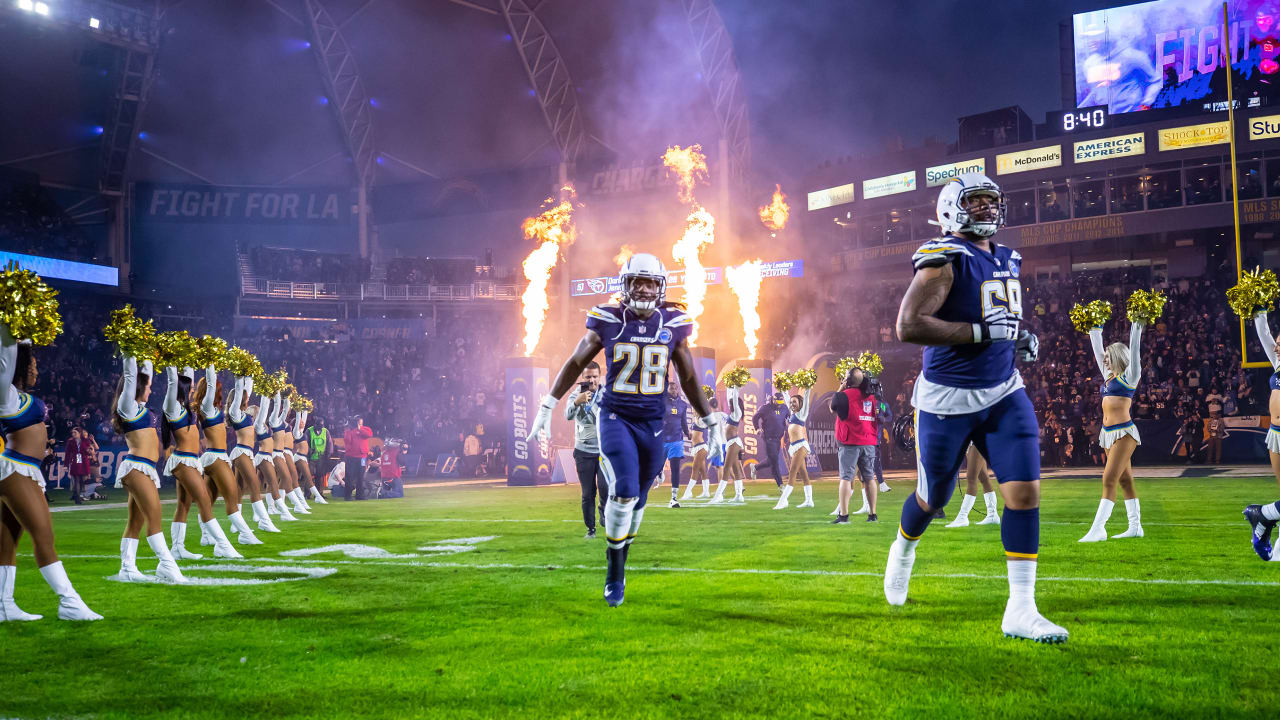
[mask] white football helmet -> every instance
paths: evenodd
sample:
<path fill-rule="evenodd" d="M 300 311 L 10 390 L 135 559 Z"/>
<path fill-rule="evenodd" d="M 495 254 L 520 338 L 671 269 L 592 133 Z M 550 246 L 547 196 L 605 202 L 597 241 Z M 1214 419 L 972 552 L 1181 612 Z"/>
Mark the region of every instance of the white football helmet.
<path fill-rule="evenodd" d="M 941 190 L 936 204 L 937 224 L 947 233 L 969 233 L 983 237 L 994 235 L 1005 224 L 1007 207 L 1004 195 L 997 184 L 982 173 L 964 173 L 947 182 Z M 971 198 L 984 195 L 994 198 L 992 214 L 982 221 L 977 221 L 969 214 L 968 203 Z"/>
<path fill-rule="evenodd" d="M 627 259 L 620 270 L 621 300 L 623 304 L 636 311 L 653 311 L 664 301 L 667 282 L 667 272 L 659 258 L 654 255 L 646 253 L 637 253 Z M 633 295 L 632 286 L 635 280 L 642 277 L 654 279 L 657 284 L 656 296 L 650 298 L 638 298 Z"/>

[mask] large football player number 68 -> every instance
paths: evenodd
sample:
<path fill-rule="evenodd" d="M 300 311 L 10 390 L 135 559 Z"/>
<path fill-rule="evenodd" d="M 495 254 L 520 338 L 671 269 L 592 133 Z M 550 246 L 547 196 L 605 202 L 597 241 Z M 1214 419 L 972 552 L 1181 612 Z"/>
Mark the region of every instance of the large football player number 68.
<path fill-rule="evenodd" d="M 662 394 L 665 390 L 666 371 L 669 359 L 669 349 L 667 345 L 659 344 L 646 345 L 642 348 L 634 343 L 618 343 L 613 346 L 613 363 L 624 363 L 614 382 L 613 390 L 619 393 L 653 395 Z M 638 385 L 634 376 L 638 366 L 640 374 Z"/>
<path fill-rule="evenodd" d="M 1022 288 L 1019 280 L 1015 278 L 1010 278 L 1006 280 L 989 280 L 984 282 L 981 287 L 982 304 L 984 315 L 996 306 L 997 301 L 1006 307 L 1011 313 L 1020 318 L 1022 317 Z"/>

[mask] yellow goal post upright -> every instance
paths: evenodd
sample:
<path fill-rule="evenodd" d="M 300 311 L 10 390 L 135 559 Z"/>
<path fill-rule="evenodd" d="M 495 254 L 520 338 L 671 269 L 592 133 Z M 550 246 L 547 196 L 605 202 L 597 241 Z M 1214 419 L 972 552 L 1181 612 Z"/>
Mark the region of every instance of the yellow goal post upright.
<path fill-rule="evenodd" d="M 1224 64 L 1227 75 L 1227 89 L 1228 129 L 1231 183 L 1235 256 L 1235 263 L 1238 283 L 1243 275 L 1237 163 L 1234 114 L 1233 77 L 1231 43 L 1228 2 L 1223 0 L 1223 35 Z M 1239 320 L 1242 368 L 1272 368 L 1269 361 L 1249 361 L 1247 350 L 1247 331 L 1245 320 L 1242 316 Z"/>

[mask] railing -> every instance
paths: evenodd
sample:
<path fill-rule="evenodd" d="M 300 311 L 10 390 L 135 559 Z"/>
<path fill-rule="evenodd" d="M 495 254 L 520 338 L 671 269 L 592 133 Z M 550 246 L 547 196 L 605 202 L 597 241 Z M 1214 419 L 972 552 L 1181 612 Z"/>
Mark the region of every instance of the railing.
<path fill-rule="evenodd" d="M 503 285 L 480 281 L 467 285 L 393 285 L 382 283 L 370 283 L 356 284 L 284 282 L 242 278 L 242 287 L 244 296 L 256 296 L 277 299 L 312 300 L 379 300 L 413 302 L 460 302 L 480 300 L 514 301 L 521 297 L 522 289 L 515 285 Z"/>

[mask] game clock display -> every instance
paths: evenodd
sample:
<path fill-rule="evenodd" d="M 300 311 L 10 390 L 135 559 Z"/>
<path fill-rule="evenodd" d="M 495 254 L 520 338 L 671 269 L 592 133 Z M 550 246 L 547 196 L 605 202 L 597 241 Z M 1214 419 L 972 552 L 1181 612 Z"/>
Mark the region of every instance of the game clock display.
<path fill-rule="evenodd" d="M 1109 113 L 1106 106 L 1096 106 L 1078 108 L 1073 110 L 1049 112 L 1046 118 L 1046 123 L 1049 127 L 1062 133 L 1069 133 L 1103 129 L 1109 126 Z"/>

